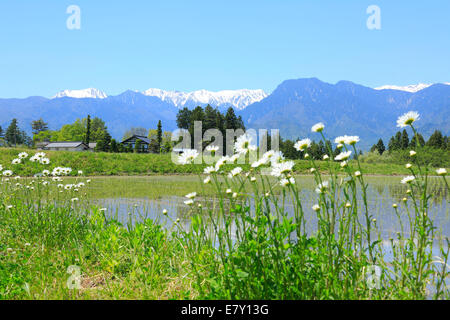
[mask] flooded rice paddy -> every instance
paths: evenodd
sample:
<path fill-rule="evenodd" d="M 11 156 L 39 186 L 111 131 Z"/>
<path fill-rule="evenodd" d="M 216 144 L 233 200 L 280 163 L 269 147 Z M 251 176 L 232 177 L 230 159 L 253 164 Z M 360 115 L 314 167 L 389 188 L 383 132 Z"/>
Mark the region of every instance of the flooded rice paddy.
<path fill-rule="evenodd" d="M 211 186 L 205 187 L 198 176 L 152 176 L 150 177 L 105 177 L 93 178 L 90 188 L 90 197 L 95 204 L 107 209 L 107 214 L 125 223 L 129 223 L 146 218 L 157 220 L 164 224 L 171 225 L 171 221 L 178 219 L 184 224 L 189 224 L 189 207 L 184 204 L 186 194 L 195 191 L 199 194 L 197 201 L 203 204 L 204 211 L 217 205 L 218 201 L 217 196 Z M 395 233 L 401 231 L 402 225 L 407 235 L 408 215 L 404 207 L 399 205 L 400 221 L 392 207 L 393 202 L 399 204 L 406 195 L 407 186 L 400 184 L 401 177 L 366 177 L 366 181 L 369 185 L 368 194 L 370 214 L 376 219 L 379 232 L 383 239 L 395 238 Z M 430 178 L 429 188 L 431 196 L 428 215 L 434 219 L 437 235 L 450 237 L 450 224 L 448 195 L 442 180 L 437 177 Z M 296 176 L 297 185 L 301 188 L 300 196 L 305 213 L 308 233 L 314 233 L 316 226 L 315 212 L 310 208 L 317 202 L 317 195 L 314 191 L 316 186 L 312 176 Z M 285 209 L 289 214 L 293 214 L 293 207 L 289 200 L 285 198 Z M 168 213 L 168 217 L 164 217 L 162 213 L 165 208 Z M 282 199 L 281 193 L 279 197 L 280 203 Z"/>

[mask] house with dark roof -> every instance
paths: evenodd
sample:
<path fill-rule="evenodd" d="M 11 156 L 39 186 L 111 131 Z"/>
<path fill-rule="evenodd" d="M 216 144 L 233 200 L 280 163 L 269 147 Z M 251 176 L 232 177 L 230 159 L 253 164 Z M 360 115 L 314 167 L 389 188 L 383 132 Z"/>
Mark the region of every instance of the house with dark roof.
<path fill-rule="evenodd" d="M 76 141 L 72 142 L 50 142 L 41 148 L 44 150 L 57 151 L 86 151 L 90 150 L 89 146 L 84 143 L 84 142 L 80 141 Z"/>
<path fill-rule="evenodd" d="M 144 153 L 148 153 L 149 151 L 150 139 L 147 137 L 138 135 L 134 135 L 130 137 L 121 142 L 123 146 L 131 148 L 133 150 L 135 149 L 137 141 L 139 141 L 139 152 Z"/>

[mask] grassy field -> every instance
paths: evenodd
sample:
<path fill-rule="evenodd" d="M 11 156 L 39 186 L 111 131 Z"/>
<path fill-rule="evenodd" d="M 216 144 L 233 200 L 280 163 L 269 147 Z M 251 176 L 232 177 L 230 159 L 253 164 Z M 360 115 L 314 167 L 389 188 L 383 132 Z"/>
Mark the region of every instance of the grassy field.
<path fill-rule="evenodd" d="M 196 165 L 186 165 L 184 166 L 173 163 L 170 154 L 144 154 L 124 153 L 118 154 L 106 153 L 72 152 L 57 151 L 55 152 L 46 152 L 52 162 L 52 166 L 59 166 L 75 168 L 83 168 L 84 175 L 95 176 L 136 175 L 181 174 L 200 174 L 206 166 L 206 164 Z M 35 150 L 7 148 L 0 148 L 0 165 L 6 168 L 13 170 L 15 174 L 22 176 L 29 176 L 36 168 L 29 166 L 12 166 L 11 161 L 16 158 L 18 153 L 24 151 L 31 155 L 35 153 Z M 387 163 L 360 163 L 365 174 L 372 175 L 401 175 L 408 174 L 409 170 L 404 165 Z M 297 160 L 294 169 L 295 173 L 300 174 L 310 174 L 311 163 L 306 160 Z M 326 173 L 328 170 L 328 165 L 326 161 L 315 161 L 317 168 L 320 172 Z M 245 170 L 249 169 L 250 165 L 240 165 Z M 229 169 L 237 166 L 234 165 L 227 165 Z M 354 163 L 354 159 L 350 162 Z"/>
<path fill-rule="evenodd" d="M 300 161 L 292 162 L 266 158 L 264 165 L 255 169 L 247 165 L 218 165 L 204 181 L 203 165 L 174 165 L 168 155 L 47 152 L 51 164 L 39 164 L 26 157 L 18 164 L 10 164 L 19 152 L 26 151 L 31 156 L 30 150 L 1 149 L 0 154 L 3 176 L 0 181 L 0 299 L 428 299 L 449 299 L 448 275 L 449 239 L 439 236 L 432 209 L 432 194 L 438 189 L 444 199 L 449 191 L 445 174 L 430 180 L 424 167 L 415 165 L 408 169 L 401 165 L 348 163 Z M 134 219 L 139 209 L 133 206 L 125 212 L 129 222 L 120 220 L 92 202 L 95 197 L 127 197 L 132 194 L 158 198 L 162 193 L 178 195 L 184 203 L 179 209 L 183 219 L 169 215 L 160 207 L 157 215 L 171 221 L 167 225 L 156 218 Z M 383 207 L 388 218 L 398 218 L 400 229 L 387 239 L 381 236 L 380 223 L 372 207 L 377 194 L 369 191 L 365 174 L 411 175 L 394 187 L 395 203 Z M 110 182 L 113 178 L 101 177 L 90 179 L 89 175 L 134 175 L 191 174 L 200 173 L 196 184 L 191 176 L 178 176 L 165 182 L 165 186 L 140 193 L 146 184 L 145 177 L 123 181 L 114 187 Z M 57 166 L 72 167 L 71 178 L 60 172 L 56 176 L 34 175 Z M 306 174 L 312 179 L 308 202 L 298 196 L 304 191 L 298 174 Z M 314 215 L 317 227 L 314 232 L 307 231 L 307 211 Z M 162 184 L 163 178 L 155 177 L 152 184 Z M 271 176 L 262 173 L 263 168 L 271 171 Z"/>

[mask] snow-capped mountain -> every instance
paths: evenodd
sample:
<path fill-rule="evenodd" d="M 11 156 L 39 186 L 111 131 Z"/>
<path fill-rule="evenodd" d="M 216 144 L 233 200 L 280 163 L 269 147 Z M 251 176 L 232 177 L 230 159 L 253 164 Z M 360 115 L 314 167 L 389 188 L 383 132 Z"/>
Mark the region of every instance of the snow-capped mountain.
<path fill-rule="evenodd" d="M 269 95 L 260 89 L 252 90 L 248 89 L 232 90 L 224 90 L 216 92 L 201 90 L 190 92 L 172 91 L 168 91 L 152 88 L 143 92 L 144 95 L 157 97 L 166 102 L 172 103 L 174 105 L 179 108 L 186 106 L 191 107 L 197 105 L 204 105 L 209 104 L 214 107 L 227 107 L 232 106 L 237 109 L 241 110 L 253 103 L 261 101 Z"/>
<path fill-rule="evenodd" d="M 93 88 L 86 88 L 88 89 L 74 90 L 65 90 L 58 93 L 54 96 L 53 95 L 52 99 L 65 97 L 76 98 L 91 98 L 102 99 L 107 98 L 107 94 L 104 92 L 100 90 Z"/>
<path fill-rule="evenodd" d="M 426 84 L 422 83 L 418 84 L 405 86 L 387 85 L 375 88 L 375 90 L 383 90 L 387 89 L 403 91 L 410 92 L 414 93 L 420 91 L 433 85 L 434 84 Z M 443 83 L 446 85 L 450 85 L 450 83 Z"/>
<path fill-rule="evenodd" d="M 416 92 L 393 90 L 377 90 L 347 81 L 340 81 L 335 84 L 326 83 L 316 78 L 285 80 L 268 96 L 261 90 L 245 90 L 210 92 L 204 90 L 187 93 L 150 89 L 145 93 L 129 90 L 117 95 L 108 96 L 100 91 L 83 90 L 65 91 L 57 95 L 62 99 L 50 99 L 34 96 L 23 99 L 0 99 L 0 126 L 7 128 L 13 118 L 18 120 L 21 127 L 31 134 L 31 128 L 28 124 L 37 119 L 42 118 L 49 123 L 50 130 L 58 130 L 64 125 L 89 115 L 102 118 L 106 123 L 112 136 L 119 138 L 131 127 L 156 128 L 160 119 L 163 125 L 164 131 L 171 131 L 177 128 L 176 118 L 180 107 L 185 106 L 191 109 L 199 105 L 204 106 L 209 103 L 223 112 L 231 105 L 244 110 L 236 110 L 236 114 L 242 118 L 247 128 L 258 129 L 280 129 L 281 136 L 292 140 L 302 136 L 317 139 L 317 135 L 312 134 L 310 128 L 315 123 L 323 121 L 326 125 L 326 132 L 329 138 L 345 134 L 358 134 L 361 139 L 360 146 L 365 150 L 382 138 L 386 144 L 389 138 L 398 131 L 394 121 L 399 115 L 411 110 L 419 112 L 421 118 L 416 127 L 426 139 L 437 129 L 445 135 L 450 135 L 450 84 L 434 84 Z M 78 99 L 81 97 L 89 97 L 92 99 Z"/>

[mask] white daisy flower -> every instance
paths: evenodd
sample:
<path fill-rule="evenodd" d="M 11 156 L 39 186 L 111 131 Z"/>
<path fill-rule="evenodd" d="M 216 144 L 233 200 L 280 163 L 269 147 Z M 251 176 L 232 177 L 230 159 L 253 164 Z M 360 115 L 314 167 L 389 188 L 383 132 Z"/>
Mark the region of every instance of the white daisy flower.
<path fill-rule="evenodd" d="M 71 201 L 74 202 L 79 201 L 79 198 L 72 198 Z"/>
<path fill-rule="evenodd" d="M 42 173 L 45 177 L 46 176 L 50 175 L 50 171 L 48 170 L 43 170 Z"/>
<path fill-rule="evenodd" d="M 41 158 L 39 162 L 44 165 L 46 165 L 50 164 L 50 160 L 47 158 Z"/>
<path fill-rule="evenodd" d="M 412 164 L 408 163 L 404 166 L 408 169 L 410 169 L 412 166 Z"/>
<path fill-rule="evenodd" d="M 242 172 L 242 168 L 241 167 L 238 167 L 234 168 L 232 171 L 231 169 L 230 176 L 233 177 L 234 177 L 238 175 Z"/>
<path fill-rule="evenodd" d="M 323 160 L 325 160 L 329 159 L 329 157 L 326 153 L 323 157 Z"/>
<path fill-rule="evenodd" d="M 252 136 L 251 138 L 248 134 L 243 134 L 237 138 L 235 145 L 235 151 L 240 154 L 245 154 L 249 152 L 249 151 L 253 151 L 256 150 L 256 146 L 251 144 L 252 140 Z"/>
<path fill-rule="evenodd" d="M 339 136 L 335 138 L 335 143 L 338 144 L 342 144 L 346 143 L 347 136 Z"/>
<path fill-rule="evenodd" d="M 328 187 L 328 181 L 324 181 L 324 182 L 318 184 L 317 188 L 315 190 L 316 193 L 320 194 L 325 192 Z"/>
<path fill-rule="evenodd" d="M 345 143 L 349 145 L 353 145 L 360 141 L 360 138 L 357 136 L 346 136 L 346 138 Z"/>
<path fill-rule="evenodd" d="M 417 154 L 416 151 L 412 150 L 410 150 L 409 153 L 410 156 L 413 157 Z"/>
<path fill-rule="evenodd" d="M 16 158 L 18 159 L 13 159 L 11 163 L 12 163 L 12 165 L 22 164 L 20 163 L 22 162 L 20 158 Z"/>
<path fill-rule="evenodd" d="M 267 159 L 267 162 L 269 162 L 273 165 L 282 162 L 285 158 L 282 152 L 280 151 L 273 151 L 273 153 L 272 153 L 269 151 L 264 154 L 263 158 Z"/>
<path fill-rule="evenodd" d="M 289 180 L 285 178 L 284 178 L 280 180 L 280 185 L 283 187 L 285 187 L 289 185 Z"/>
<path fill-rule="evenodd" d="M 22 153 L 19 153 L 18 157 L 20 158 L 18 159 L 24 159 L 28 157 L 28 153 L 24 152 L 20 152 Z"/>
<path fill-rule="evenodd" d="M 307 138 L 305 139 L 300 140 L 295 143 L 294 148 L 299 151 L 303 151 L 310 147 L 311 143 L 311 140 Z"/>
<path fill-rule="evenodd" d="M 402 128 L 412 124 L 416 121 L 420 119 L 420 116 L 418 112 L 414 111 L 410 111 L 400 116 L 397 120 L 397 127 L 398 127 Z"/>
<path fill-rule="evenodd" d="M 273 176 L 280 177 L 280 176 L 285 174 L 291 172 L 295 164 L 293 161 L 284 161 L 286 162 L 277 163 L 273 164 L 272 171 L 271 173 Z"/>
<path fill-rule="evenodd" d="M 82 170 L 78 170 L 78 175 L 83 175 L 83 171 Z"/>
<path fill-rule="evenodd" d="M 235 154 L 233 155 L 229 157 L 228 156 L 227 163 L 232 164 L 236 163 L 236 162 L 240 157 L 242 155 L 238 154 Z"/>
<path fill-rule="evenodd" d="M 318 123 L 312 126 L 311 131 L 314 132 L 322 132 L 324 128 L 324 124 L 321 122 Z"/>
<path fill-rule="evenodd" d="M 256 182 L 257 178 L 256 180 L 256 177 L 251 177 L 250 180 L 252 182 Z"/>
<path fill-rule="evenodd" d="M 195 198 L 197 195 L 197 193 L 195 192 L 193 192 L 188 194 L 184 197 L 191 199 Z"/>
<path fill-rule="evenodd" d="M 356 178 L 357 177 L 361 176 L 361 172 L 360 171 L 356 171 L 355 174 Z"/>
<path fill-rule="evenodd" d="M 349 158 L 352 152 L 353 151 L 344 151 L 346 152 L 341 152 L 340 154 L 335 157 L 335 160 L 339 161 L 346 160 Z"/>
<path fill-rule="evenodd" d="M 231 194 L 232 192 L 232 190 L 228 188 L 226 191 L 227 194 Z"/>
<path fill-rule="evenodd" d="M 209 166 L 205 168 L 204 171 L 205 174 L 210 174 L 216 171 L 215 167 L 211 166 Z"/>
<path fill-rule="evenodd" d="M 410 183 L 415 180 L 415 177 L 413 176 L 408 176 L 404 178 L 401 181 L 402 184 Z"/>
<path fill-rule="evenodd" d="M 263 158 L 260 159 L 252 163 L 251 166 L 253 168 L 257 168 L 263 165 L 265 165 L 267 160 Z"/>
<path fill-rule="evenodd" d="M 443 176 L 447 175 L 447 172 L 445 168 L 440 168 L 436 170 L 436 173 L 441 176 Z"/>
<path fill-rule="evenodd" d="M 218 172 L 224 164 L 228 161 L 229 157 L 227 156 L 223 156 L 216 162 L 215 167 L 215 171 Z"/>
<path fill-rule="evenodd" d="M 237 198 L 238 195 L 235 191 L 232 195 L 232 198 Z"/>
<path fill-rule="evenodd" d="M 13 172 L 10 170 L 7 170 L 3 171 L 3 176 L 4 176 L 8 177 L 13 175 Z"/>
<path fill-rule="evenodd" d="M 343 160 L 340 164 L 341 167 L 343 168 L 347 167 L 348 163 L 346 160 L 344 162 Z"/>
<path fill-rule="evenodd" d="M 316 204 L 312 206 L 312 209 L 317 212 L 318 211 L 320 210 L 320 206 L 317 204 Z"/>
<path fill-rule="evenodd" d="M 184 201 L 185 204 L 189 206 L 193 205 L 194 201 L 192 199 Z"/>
<path fill-rule="evenodd" d="M 274 150 L 270 150 L 266 152 L 265 152 L 262 158 L 266 159 L 267 161 L 271 161 L 270 160 L 275 153 L 275 151 Z"/>
<path fill-rule="evenodd" d="M 292 177 L 288 178 L 284 178 L 280 180 L 280 185 L 284 187 L 286 187 L 286 186 L 295 184 L 295 179 Z"/>
<path fill-rule="evenodd" d="M 203 180 L 204 184 L 208 184 L 212 181 L 211 180 L 210 176 L 208 176 Z"/>
<path fill-rule="evenodd" d="M 192 164 L 195 158 L 197 158 L 199 154 L 197 150 L 193 149 L 187 149 L 189 150 L 185 150 L 179 157 L 178 162 L 183 165 L 190 164 Z"/>

